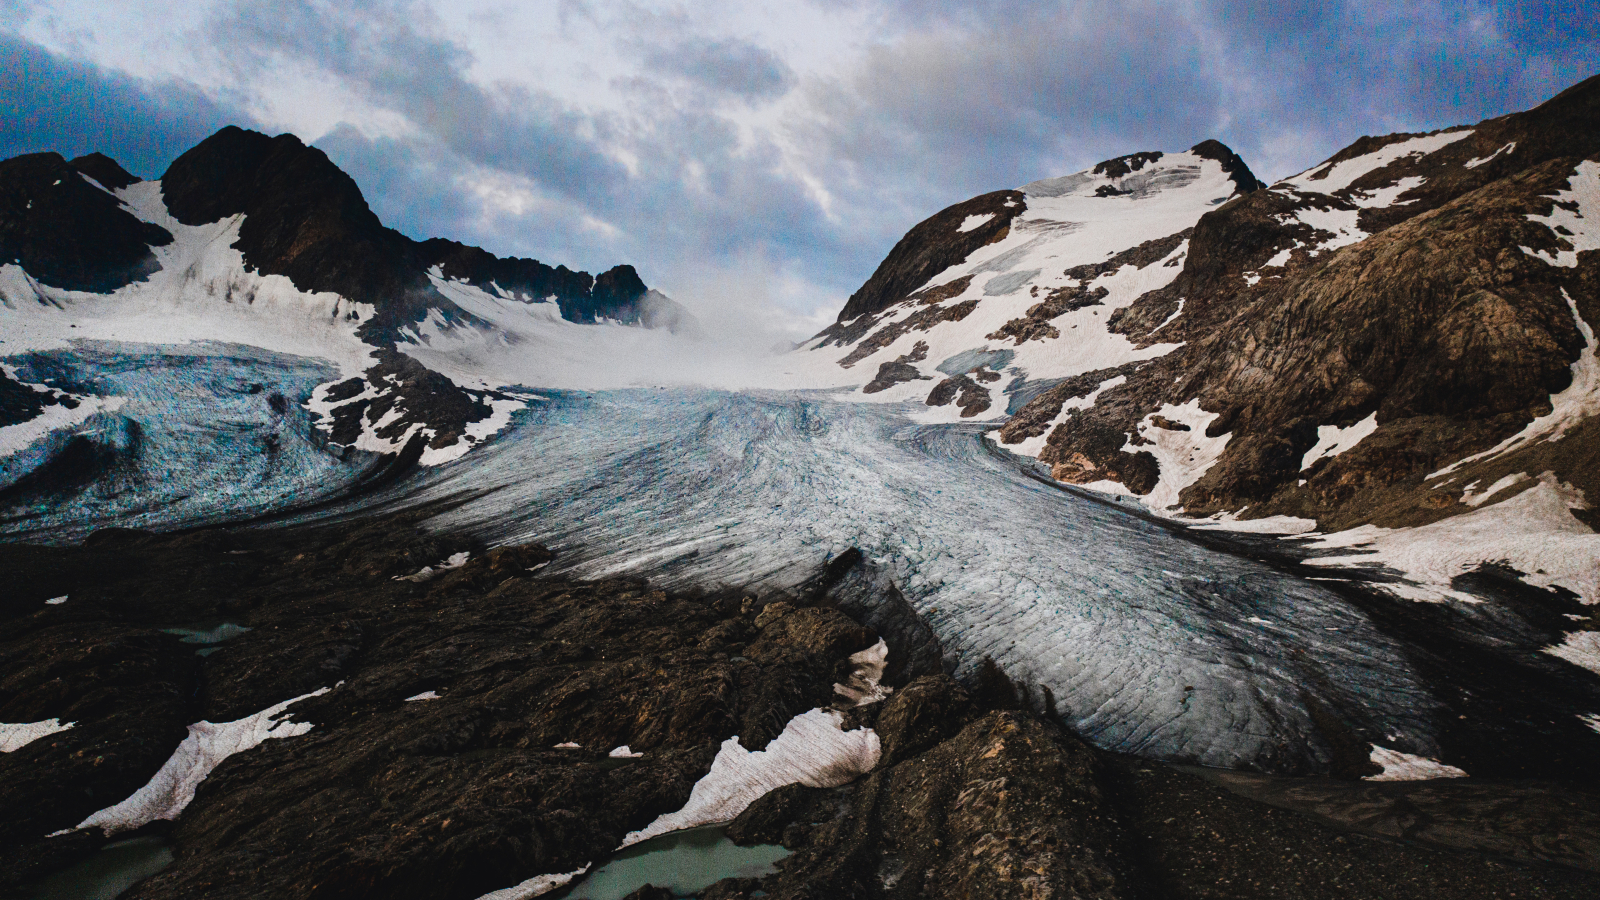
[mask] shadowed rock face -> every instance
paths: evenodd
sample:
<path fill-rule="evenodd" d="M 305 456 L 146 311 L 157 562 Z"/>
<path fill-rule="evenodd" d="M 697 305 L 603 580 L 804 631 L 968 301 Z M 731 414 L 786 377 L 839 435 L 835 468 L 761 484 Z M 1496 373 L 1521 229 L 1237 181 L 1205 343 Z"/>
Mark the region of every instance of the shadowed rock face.
<path fill-rule="evenodd" d="M 603 316 L 638 323 L 637 305 L 648 289 L 631 266 L 619 266 L 597 277 L 523 258 L 498 258 L 480 249 L 441 238 L 416 242 L 382 225 L 353 182 L 318 149 L 303 145 L 293 134 L 273 137 L 229 126 L 178 158 L 162 179 L 163 193 L 171 213 L 185 224 L 199 224 L 242 213 L 246 215 L 238 243 L 248 265 L 264 273 L 288 275 L 303 291 L 331 291 L 378 308 L 378 316 L 363 326 L 363 335 L 371 342 L 393 341 L 399 330 L 437 309 L 449 322 L 471 318 L 431 287 L 426 271 L 437 265 L 446 278 L 457 278 L 487 289 L 492 284 L 521 299 L 539 302 L 554 296 L 568 321 L 590 323 Z"/>
<path fill-rule="evenodd" d="M 0 571 L 11 584 L 0 608 L 0 721 L 74 720 L 78 725 L 0 757 L 0 896 L 103 845 L 98 830 L 46 837 L 128 797 L 160 768 L 194 721 L 229 722 L 324 687 L 333 690 L 291 706 L 286 719 L 315 725 L 306 735 L 272 740 L 230 758 L 209 775 L 175 824 L 151 826 L 172 836 L 179 860 L 126 897 L 161 898 L 215 895 L 274 897 L 372 896 L 473 898 L 542 873 L 570 871 L 607 855 L 627 833 L 682 805 L 725 739 L 736 734 L 745 748 L 761 750 L 800 712 L 831 704 L 848 656 L 875 643 L 878 636 L 834 610 L 666 594 L 639 580 L 543 581 L 530 571 L 553 557 L 538 545 L 488 550 L 465 540 L 426 536 L 402 518 L 284 531 L 209 531 L 179 536 L 103 531 L 78 548 L 0 547 Z M 159 629 L 221 619 L 251 629 L 203 656 Z M 400 580 L 464 550 L 467 563 L 422 581 Z M 625 743 L 643 757 L 618 761 L 607 752 Z"/>
<path fill-rule="evenodd" d="M 1600 883 L 1600 804 L 1592 795 L 1518 783 L 1452 782 L 1375 783 L 1340 779 L 1278 778 L 1221 770 L 1184 769 L 1096 752 L 1050 722 L 1048 694 L 1032 708 L 1017 686 L 994 670 L 968 689 L 941 675 L 919 677 L 883 702 L 858 709 L 847 718 L 876 728 L 883 748 L 878 767 L 859 782 L 828 791 L 793 784 L 766 794 L 726 829 L 739 844 L 780 843 L 795 852 L 776 874 L 759 879 L 727 879 L 700 894 L 706 900 L 833 898 L 1205 898 L 1340 900 L 1406 895 L 1468 900 L 1511 893 L 1580 899 Z"/>
<path fill-rule="evenodd" d="M 1582 252 L 1575 267 L 1555 267 L 1528 252 L 1562 250 L 1560 235 L 1527 217 L 1546 215 L 1582 160 L 1600 158 L 1600 80 L 1591 79 L 1532 111 L 1492 120 L 1441 150 L 1372 171 L 1331 195 L 1310 194 L 1281 185 L 1236 199 L 1199 220 L 1181 276 L 1112 316 L 1111 328 L 1140 343 L 1185 340 L 1183 348 L 1138 369 L 1052 433 L 1042 458 L 1069 480 L 1119 476 L 1131 457 L 1120 438 L 1163 405 L 1199 397 L 1203 409 L 1217 413 L 1208 435 L 1233 435 L 1219 461 L 1180 497 L 1187 512 L 1198 515 L 1250 506 L 1253 514 L 1285 513 L 1318 519 L 1325 529 L 1367 522 L 1418 525 L 1460 509 L 1455 494 L 1432 495 L 1423 476 L 1504 439 L 1549 409 L 1549 397 L 1571 384 L 1571 365 L 1585 346 L 1567 296 L 1587 323 L 1600 322 L 1600 257 Z M 1355 213 L 1361 197 L 1407 178 L 1421 180 L 1399 203 L 1360 211 L 1359 228 L 1371 235 L 1350 246 L 1312 256 L 1296 245 L 1316 244 L 1318 233 L 1293 217 L 1308 206 Z M 1468 472 L 1464 479 L 1547 469 L 1591 494 L 1600 488 L 1593 454 L 1573 447 L 1538 449 Z M 1300 472 L 1301 457 L 1316 443 L 1318 425 L 1349 426 L 1375 413 L 1379 430 L 1353 449 Z M 1331 161 L 1351 160 L 1411 135 L 1361 139 Z M 1270 256 L 1289 250 L 1284 268 L 1263 269 Z M 1135 492 L 1148 488 L 1122 476 Z M 1280 276 L 1254 280 L 1256 270 Z"/>
<path fill-rule="evenodd" d="M 396 354 L 395 346 L 416 341 L 416 327 L 433 315 L 445 326 L 483 324 L 438 291 L 429 275 L 435 272 L 529 303 L 555 298 L 568 322 L 593 323 L 600 319 L 687 331 L 697 324 L 685 308 L 646 286 L 631 266 L 618 266 L 596 277 L 528 259 L 500 259 L 480 249 L 441 239 L 417 242 L 383 225 L 367 204 L 357 185 L 319 150 L 288 134 L 272 137 L 230 125 L 175 159 L 161 180 L 162 198 L 174 220 L 193 227 L 242 216 L 235 245 L 248 271 L 288 277 L 301 292 L 332 292 L 377 311 L 353 327 L 361 340 L 380 350 L 380 363 L 364 374 L 383 397 L 339 409 L 331 426 L 337 443 L 350 444 L 362 431 L 362 414 L 397 404 L 408 413 L 382 429 L 393 438 L 419 423 L 433 431 L 426 444 L 437 450 L 457 441 L 469 425 L 489 415 L 482 392 L 468 391 Z M 96 152 L 69 162 L 48 152 L 0 162 L 0 261 L 19 263 L 28 276 L 52 287 L 104 293 L 150 275 L 160 264 L 150 250 L 174 240 L 164 229 L 136 218 L 111 192 L 140 181 L 110 158 Z M 0 425 L 32 419 L 57 399 L 0 376 Z M 360 316 L 345 309 L 343 320 L 354 323 Z"/>
<path fill-rule="evenodd" d="M 864 315 L 878 313 L 903 300 L 937 274 L 967 258 L 975 250 L 1008 234 L 1011 221 L 1026 208 L 1024 195 L 1019 191 L 1007 190 L 988 193 L 949 207 L 915 226 L 895 246 L 866 283 L 851 296 L 839 316 L 840 324 Z M 966 231 L 960 230 L 970 219 L 986 216 L 990 217 Z"/>
<path fill-rule="evenodd" d="M 145 277 L 158 267 L 149 247 L 169 244 L 173 237 L 160 227 L 138 220 L 116 198 L 85 180 L 77 168 L 55 153 L 37 153 L 0 162 L 0 263 L 18 263 L 38 281 L 56 288 L 104 293 Z M 107 174 L 104 168 L 89 161 L 87 175 L 95 171 Z"/>
<path fill-rule="evenodd" d="M 396 338 L 398 330 L 421 320 L 429 309 L 439 309 L 448 320 L 459 320 L 466 315 L 432 288 L 414 242 L 382 224 L 368 206 L 356 184 L 316 148 L 306 146 L 290 133 L 273 137 L 229 125 L 174 160 L 162 179 L 162 193 L 170 213 L 183 224 L 198 225 L 241 214 L 245 216 L 236 244 L 248 267 L 262 273 L 288 276 L 301 291 L 332 291 L 355 301 L 375 305 L 378 314 L 362 326 L 362 334 L 369 342 L 384 343 Z"/>

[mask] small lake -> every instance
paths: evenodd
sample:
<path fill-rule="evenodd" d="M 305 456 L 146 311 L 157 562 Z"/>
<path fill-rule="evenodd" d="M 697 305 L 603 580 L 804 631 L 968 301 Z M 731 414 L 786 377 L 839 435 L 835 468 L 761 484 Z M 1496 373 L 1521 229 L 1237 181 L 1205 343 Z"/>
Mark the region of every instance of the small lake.
<path fill-rule="evenodd" d="M 156 836 L 144 836 L 113 842 L 83 861 L 40 882 L 34 893 L 35 900 L 113 900 L 141 881 L 160 871 L 172 862 L 173 854 L 166 840 Z"/>
<path fill-rule="evenodd" d="M 667 888 L 680 897 L 700 891 L 726 877 L 758 877 L 776 872 L 775 863 L 791 853 L 779 845 L 738 846 L 727 838 L 720 826 L 707 826 L 663 835 L 625 849 L 569 888 L 551 896 L 563 900 L 620 900 L 647 884 Z"/>

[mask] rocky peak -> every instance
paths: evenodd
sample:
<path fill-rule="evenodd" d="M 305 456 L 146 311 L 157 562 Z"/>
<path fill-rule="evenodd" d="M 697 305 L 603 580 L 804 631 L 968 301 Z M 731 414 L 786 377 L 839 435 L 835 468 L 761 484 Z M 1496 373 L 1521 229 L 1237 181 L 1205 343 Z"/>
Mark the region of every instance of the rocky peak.
<path fill-rule="evenodd" d="M 52 152 L 24 155 L 0 163 L 0 264 L 16 263 L 41 284 L 73 291 L 108 291 L 145 277 L 158 267 L 149 247 L 169 244 L 173 237 L 162 228 L 140 221 L 112 194 L 81 177 L 79 168 Z M 91 160 L 87 165 L 105 175 L 107 168 Z M 99 157 L 119 173 L 122 169 L 106 157 Z"/>
<path fill-rule="evenodd" d="M 845 322 L 863 315 L 876 314 L 901 301 L 928 282 L 932 277 L 964 260 L 976 249 L 1004 238 L 1009 232 L 1011 221 L 1026 208 L 1026 198 L 1019 190 L 1004 190 L 984 194 L 946 208 L 912 228 L 895 246 L 866 283 L 851 296 L 839 316 L 838 321 Z"/>
<path fill-rule="evenodd" d="M 319 150 L 288 134 L 272 137 L 229 125 L 177 158 L 162 178 L 162 192 L 169 212 L 183 224 L 200 225 L 243 213 L 237 244 L 248 267 L 262 273 L 288 276 L 301 291 L 332 291 L 354 301 L 375 305 L 379 314 L 363 326 L 363 333 L 383 343 L 393 339 L 395 331 L 424 317 L 430 307 L 442 309 L 450 320 L 465 316 L 429 285 L 412 241 L 383 225 L 367 204 L 357 185 Z"/>
<path fill-rule="evenodd" d="M 1209 139 L 1193 146 L 1190 152 L 1202 158 L 1217 161 L 1229 175 L 1235 184 L 1240 194 L 1247 194 L 1266 187 L 1250 170 L 1241 157 L 1220 141 L 1213 139 Z"/>
<path fill-rule="evenodd" d="M 1144 151 L 1119 157 L 1101 162 L 1092 168 L 1092 174 L 1105 176 L 1109 178 L 1119 178 L 1143 168 L 1146 164 L 1158 161 L 1165 155 L 1159 151 Z"/>
<path fill-rule="evenodd" d="M 69 164 L 84 175 L 94 179 L 107 190 L 119 190 L 143 180 L 127 172 L 117 161 L 102 153 L 94 152 L 72 159 Z"/>

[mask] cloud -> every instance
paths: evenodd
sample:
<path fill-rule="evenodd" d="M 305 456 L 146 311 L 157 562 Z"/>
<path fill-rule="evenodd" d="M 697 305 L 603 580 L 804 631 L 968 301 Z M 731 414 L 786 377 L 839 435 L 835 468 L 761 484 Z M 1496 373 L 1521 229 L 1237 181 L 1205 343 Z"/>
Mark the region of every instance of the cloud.
<path fill-rule="evenodd" d="M 772 99 L 786 94 L 796 79 L 791 69 L 772 51 L 745 41 L 734 39 L 713 40 L 697 36 L 666 47 L 649 47 L 644 54 L 644 62 L 654 71 L 681 76 L 712 90 L 757 99 Z"/>
<path fill-rule="evenodd" d="M 143 177 L 157 177 L 174 157 L 226 124 L 256 126 L 252 116 L 180 79 L 152 82 L 57 55 L 21 37 L 0 32 L 0 159 L 31 152 L 56 151 L 69 158 L 98 150 L 112 156 L 132 172 Z"/>
<path fill-rule="evenodd" d="M 1312 165 L 1364 134 L 1433 129 L 1528 108 L 1600 69 L 1600 29 L 1579 4 L 1460 2 L 1178 0 L 1044 4 L 1019 0 L 820 0 L 760 10 L 729 0 L 686 5 L 639 0 L 576 0 L 465 11 L 437 0 L 287 0 L 267 6 L 235 0 L 205 0 L 204 27 L 186 37 L 192 76 L 237 91 L 262 118 L 289 121 L 352 174 L 382 219 L 414 237 L 443 236 L 595 272 L 625 261 L 670 294 L 716 296 L 716 317 L 744 298 L 804 319 L 820 306 L 836 309 L 913 223 L 974 194 L 1073 171 L 1138 149 L 1180 150 L 1210 137 L 1229 143 L 1263 178 L 1279 177 Z M 227 118 L 226 104 L 179 77 L 161 86 L 46 53 L 57 69 L 89 73 L 95 84 L 62 95 L 107 104 L 100 113 L 52 112 L 49 89 L 18 107 L 55 123 L 40 132 L 56 135 L 124 106 L 133 111 L 104 133 L 179 134 L 165 123 Z M 156 167 L 210 129 L 209 123 L 189 137 L 146 138 Z M 68 24 L 93 35 L 80 52 L 122 40 L 79 15 Z"/>
<path fill-rule="evenodd" d="M 807 187 L 784 166 L 782 153 L 768 136 L 746 134 L 710 102 L 686 102 L 656 80 L 642 76 L 619 80 L 622 109 L 580 109 L 526 83 L 479 83 L 468 76 L 474 57 L 407 4 L 383 4 L 352 15 L 339 4 L 303 0 L 264 11 L 250 4 L 231 7 L 213 23 L 212 41 L 225 44 L 247 78 L 261 77 L 281 66 L 313 67 L 377 108 L 398 112 L 410 128 L 377 137 L 347 124 L 316 141 L 336 163 L 352 173 L 383 220 L 416 237 L 445 236 L 478 243 L 496 253 L 525 255 L 595 271 L 626 261 L 636 265 L 649 283 L 690 282 L 698 270 L 715 269 L 734 259 L 776 255 L 801 260 L 799 267 L 831 290 L 844 290 L 854 274 L 836 275 L 838 257 L 851 255 Z M 778 90 L 793 74 L 753 44 L 680 41 L 675 64 L 695 86 L 748 95 Z"/>

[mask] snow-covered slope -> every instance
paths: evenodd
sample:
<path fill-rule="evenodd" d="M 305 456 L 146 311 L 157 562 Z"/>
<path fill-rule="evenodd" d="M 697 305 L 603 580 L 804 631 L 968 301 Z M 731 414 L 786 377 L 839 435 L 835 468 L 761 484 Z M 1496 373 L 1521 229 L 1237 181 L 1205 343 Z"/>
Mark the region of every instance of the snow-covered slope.
<path fill-rule="evenodd" d="M 1417 599 L 1460 598 L 1451 581 L 1486 565 L 1507 564 L 1535 583 L 1597 601 L 1592 573 L 1600 561 L 1594 498 L 1600 495 L 1600 379 L 1593 360 L 1600 309 L 1600 138 L 1600 79 L 1590 79 L 1529 112 L 1426 134 L 1366 137 L 1313 168 L 1260 190 L 1236 190 L 1220 153 L 1134 154 L 1081 173 L 949 209 L 910 232 L 832 326 L 795 355 L 866 398 L 923 402 L 930 421 L 975 417 L 996 422 L 996 443 L 1049 465 L 1055 479 L 1095 491 L 1132 496 L 1157 514 L 1252 530 L 1337 532 L 1323 546 L 1360 549 L 1341 563 L 1380 563 L 1409 573 Z M 1011 219 L 963 257 L 880 303 L 946 243 L 964 241 L 962 227 L 991 227 L 1009 212 Z"/>
<path fill-rule="evenodd" d="M 941 233 L 923 235 L 921 241 L 962 240 L 979 225 L 1002 224 L 987 242 L 883 308 L 841 320 L 802 347 L 791 364 L 804 366 L 819 383 L 854 387 L 859 394 L 883 401 L 927 400 L 926 421 L 954 421 L 964 417 L 1001 418 L 1008 410 L 1005 395 L 1031 384 L 1036 394 L 1040 384 L 1164 355 L 1177 344 L 1138 345 L 1107 327 L 1117 311 L 1177 278 L 1188 251 L 1188 232 L 1202 215 L 1256 184 L 1234 155 L 1212 141 L 1184 153 L 1144 153 L 1105 162 L 1089 171 L 1030 183 L 1005 197 L 996 211 L 957 218 L 947 211 L 918 227 L 924 231 L 948 218 Z"/>
<path fill-rule="evenodd" d="M 527 259 L 504 259 L 446 240 L 415 242 L 380 225 L 352 181 L 316 150 L 287 135 L 273 138 L 228 127 L 180 157 L 161 181 L 140 181 L 100 154 L 68 162 L 51 153 L 0 162 L 0 407 L 0 491 L 16 488 L 37 501 L 68 483 L 105 481 L 108 438 L 120 472 L 137 482 L 161 485 L 184 455 L 156 458 L 164 429 L 226 433 L 220 422 L 138 417 L 152 408 L 116 393 L 127 379 L 110 372 L 147 371 L 137 379 L 147 401 L 159 396 L 161 371 L 193 371 L 192 358 L 213 374 L 232 357 L 243 361 L 237 379 L 256 380 L 262 360 L 301 359 L 293 378 L 250 400 L 188 405 L 224 414 L 264 440 L 270 457 L 306 416 L 284 417 L 286 403 L 309 413 L 312 432 L 288 438 L 359 473 L 364 454 L 388 454 L 399 467 L 453 460 L 502 429 L 526 400 L 500 390 L 524 375 L 495 358 L 442 373 L 427 366 L 428 342 L 512 346 L 534 336 L 583 348 L 558 362 L 593 369 L 604 343 L 647 332 L 693 331 L 694 318 L 621 265 L 596 277 Z M 500 304 L 498 322 L 462 308 L 485 296 Z M 177 374 L 171 392 L 191 399 L 204 385 Z M 305 468 L 299 458 L 264 462 Z M 99 461 L 61 461 L 63 452 Z M 303 384 L 297 380 L 313 372 L 325 380 Z M 303 471 L 280 480 L 295 485 Z"/>

